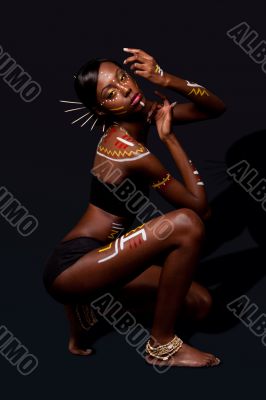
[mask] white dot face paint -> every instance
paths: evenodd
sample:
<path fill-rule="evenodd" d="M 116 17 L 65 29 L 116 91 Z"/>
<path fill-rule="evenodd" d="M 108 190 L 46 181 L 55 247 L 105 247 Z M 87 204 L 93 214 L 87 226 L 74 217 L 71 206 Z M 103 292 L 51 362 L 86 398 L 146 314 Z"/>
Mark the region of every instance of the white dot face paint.
<path fill-rule="evenodd" d="M 114 69 L 114 73 L 100 71 L 100 76 L 104 77 L 103 84 L 103 88 L 107 86 L 102 95 L 100 94 L 98 95 L 105 98 L 99 104 L 107 109 L 117 115 L 125 114 L 133 110 L 130 104 L 129 97 L 125 95 L 129 93 L 130 88 L 133 93 L 140 91 L 136 82 L 127 72 L 122 69 L 116 67 L 116 69 Z M 142 102 L 141 106 L 144 107 L 145 104 Z"/>

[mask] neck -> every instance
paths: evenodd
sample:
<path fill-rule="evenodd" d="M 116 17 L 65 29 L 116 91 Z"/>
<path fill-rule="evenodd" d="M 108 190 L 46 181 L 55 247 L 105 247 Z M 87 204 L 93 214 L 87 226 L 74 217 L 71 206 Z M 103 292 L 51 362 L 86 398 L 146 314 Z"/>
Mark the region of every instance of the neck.
<path fill-rule="evenodd" d="M 150 123 L 147 122 L 147 116 L 149 111 L 151 107 L 154 102 L 150 100 L 146 99 L 145 100 L 145 105 L 140 112 L 137 112 L 131 115 L 129 115 L 125 118 L 114 118 L 114 123 L 116 123 L 126 129 L 130 134 L 133 137 L 137 140 L 141 142 L 145 141 L 147 136 L 148 130 L 149 132 Z"/>

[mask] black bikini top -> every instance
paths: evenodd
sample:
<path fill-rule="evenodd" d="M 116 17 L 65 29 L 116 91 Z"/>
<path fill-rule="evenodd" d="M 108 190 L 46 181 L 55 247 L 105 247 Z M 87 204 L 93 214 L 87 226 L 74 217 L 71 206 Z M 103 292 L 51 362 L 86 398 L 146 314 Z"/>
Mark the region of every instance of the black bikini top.
<path fill-rule="evenodd" d="M 123 187 L 125 188 L 127 181 L 126 179 L 117 185 L 110 183 L 104 183 L 94 175 L 92 175 L 90 190 L 90 202 L 96 206 L 114 215 L 126 217 L 130 219 L 134 218 L 137 213 L 137 210 L 143 207 L 143 205 L 148 201 L 136 191 L 140 190 L 142 194 L 149 198 L 149 186 L 147 182 L 141 184 L 139 177 L 130 176 L 129 182 L 133 182 L 136 187 L 136 189 L 133 185 L 133 189 L 127 192 L 132 194 L 123 202 L 122 195 L 122 191 Z M 126 205 L 128 202 L 129 208 L 135 212 L 133 212 L 127 209 Z"/>
<path fill-rule="evenodd" d="M 147 203 L 147 199 L 143 196 L 149 197 L 149 186 L 148 182 L 143 182 L 138 174 L 131 174 L 129 178 L 125 178 L 124 180 L 114 184 L 110 183 L 102 182 L 97 176 L 92 173 L 92 177 L 90 190 L 90 202 L 103 210 L 115 215 L 126 217 L 130 219 L 134 218 L 138 209 L 142 208 L 145 203 Z M 149 152 L 146 147 L 139 143 L 137 148 L 131 151 L 132 144 L 132 139 L 129 134 L 125 129 L 114 122 L 101 138 L 98 144 L 97 153 L 103 156 L 105 160 L 109 158 L 115 160 L 125 154 L 125 158 L 138 158 L 147 155 Z M 113 129 L 113 125 L 118 125 L 121 130 L 125 132 L 123 136 L 115 138 L 120 141 L 118 150 L 114 151 L 105 147 L 105 140 L 116 133 L 116 129 Z M 125 202 L 122 198 L 122 188 L 124 188 L 132 182 L 131 189 L 126 189 Z M 130 205 L 131 210 L 134 209 L 134 212 L 128 210 L 127 205 Z M 140 191 L 142 192 L 137 194 L 136 192 Z"/>

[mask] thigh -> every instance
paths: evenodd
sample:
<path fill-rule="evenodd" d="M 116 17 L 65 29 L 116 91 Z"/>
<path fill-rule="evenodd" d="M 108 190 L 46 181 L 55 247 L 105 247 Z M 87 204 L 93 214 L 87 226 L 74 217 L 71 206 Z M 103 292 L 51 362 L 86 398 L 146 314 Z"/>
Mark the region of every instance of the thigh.
<path fill-rule="evenodd" d="M 52 286 L 53 293 L 61 295 L 93 297 L 105 290 L 114 290 L 118 287 L 122 287 L 135 278 L 145 270 L 155 263 L 155 259 L 162 257 L 177 246 L 175 236 L 173 240 L 169 226 L 173 227 L 174 222 L 166 227 L 165 221 L 174 221 L 177 211 L 173 211 L 149 221 L 139 226 L 107 244 L 96 249 L 92 250 L 83 256 L 70 267 L 61 273 L 55 280 Z"/>

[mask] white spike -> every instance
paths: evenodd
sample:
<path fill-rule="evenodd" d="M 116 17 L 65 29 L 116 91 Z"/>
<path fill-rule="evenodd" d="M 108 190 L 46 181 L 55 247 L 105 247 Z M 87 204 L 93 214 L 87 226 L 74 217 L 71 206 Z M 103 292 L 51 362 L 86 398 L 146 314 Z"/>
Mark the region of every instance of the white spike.
<path fill-rule="evenodd" d="M 60 100 L 59 99 L 60 102 L 74 104 L 83 104 L 80 102 L 72 101 Z"/>
<path fill-rule="evenodd" d="M 94 114 L 93 114 L 80 126 L 82 127 L 92 118 Z"/>
<path fill-rule="evenodd" d="M 87 115 L 91 113 L 89 112 L 85 114 L 80 117 L 74 121 L 70 123 L 72 124 L 78 121 L 86 116 Z"/>
<path fill-rule="evenodd" d="M 90 130 L 92 130 L 94 126 L 98 119 L 99 118 L 97 118 L 92 126 Z"/>
<path fill-rule="evenodd" d="M 87 107 L 80 107 L 78 108 L 66 110 L 63 112 L 69 112 L 77 110 L 85 109 Z"/>

